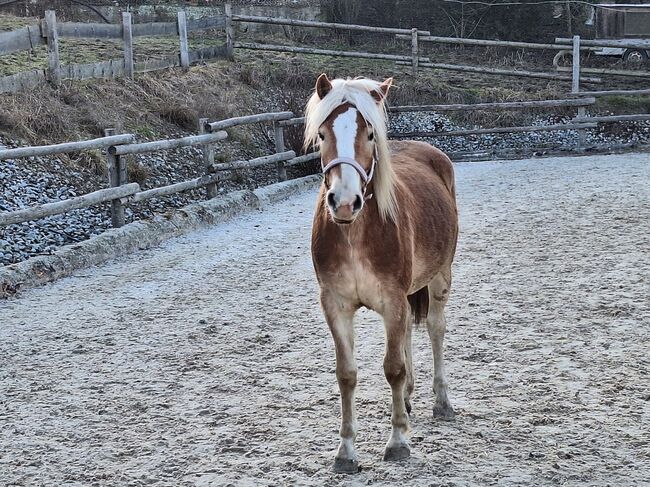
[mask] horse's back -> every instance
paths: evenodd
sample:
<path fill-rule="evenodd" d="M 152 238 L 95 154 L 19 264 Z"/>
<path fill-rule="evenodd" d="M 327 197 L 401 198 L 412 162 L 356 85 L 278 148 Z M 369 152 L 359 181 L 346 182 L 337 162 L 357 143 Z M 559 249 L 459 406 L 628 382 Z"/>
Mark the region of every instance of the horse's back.
<path fill-rule="evenodd" d="M 431 171 L 438 177 L 455 201 L 455 191 L 454 172 L 452 162 L 446 154 L 437 148 L 425 142 L 415 141 L 410 140 L 408 141 L 390 141 L 391 158 L 395 171 L 400 179 L 415 177 L 421 181 L 423 176 L 426 180 L 426 173 Z"/>
<path fill-rule="evenodd" d="M 405 210 L 404 214 L 411 223 L 410 227 L 414 237 L 414 283 L 425 285 L 438 272 L 448 273 L 455 251 L 458 232 L 458 217 L 455 196 L 455 187 L 453 166 L 448 156 L 438 149 L 427 143 L 415 141 L 390 141 L 391 160 L 398 182 L 397 196 L 399 205 Z"/>

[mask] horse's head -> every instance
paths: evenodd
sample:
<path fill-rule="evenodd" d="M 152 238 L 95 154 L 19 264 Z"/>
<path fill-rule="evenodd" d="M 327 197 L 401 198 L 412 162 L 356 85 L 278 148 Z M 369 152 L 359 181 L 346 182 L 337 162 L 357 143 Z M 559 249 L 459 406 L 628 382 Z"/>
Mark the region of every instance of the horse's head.
<path fill-rule="evenodd" d="M 373 196 L 368 189 L 378 173 L 377 166 L 382 157 L 387 153 L 386 144 L 386 126 L 384 100 L 392 83 L 392 77 L 381 83 L 366 79 L 342 80 L 331 80 L 324 73 L 317 79 L 315 91 L 307 106 L 305 140 L 306 144 L 319 144 L 326 191 L 326 204 L 334 222 L 340 224 L 348 224 L 354 221 L 362 209 L 366 200 Z"/>

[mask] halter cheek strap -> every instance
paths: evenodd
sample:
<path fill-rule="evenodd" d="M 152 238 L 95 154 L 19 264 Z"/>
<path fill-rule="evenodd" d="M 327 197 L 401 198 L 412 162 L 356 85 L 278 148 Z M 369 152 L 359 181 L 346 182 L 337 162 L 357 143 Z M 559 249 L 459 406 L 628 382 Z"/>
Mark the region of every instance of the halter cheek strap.
<path fill-rule="evenodd" d="M 369 200 L 373 195 L 371 194 L 366 196 L 365 193 L 366 189 L 374 174 L 377 159 L 373 158 L 370 173 L 366 173 L 365 169 L 354 159 L 347 157 L 338 157 L 329 162 L 323 169 L 323 174 L 325 174 L 333 168 L 343 164 L 352 166 L 357 171 L 363 182 L 364 186 L 364 199 Z"/>

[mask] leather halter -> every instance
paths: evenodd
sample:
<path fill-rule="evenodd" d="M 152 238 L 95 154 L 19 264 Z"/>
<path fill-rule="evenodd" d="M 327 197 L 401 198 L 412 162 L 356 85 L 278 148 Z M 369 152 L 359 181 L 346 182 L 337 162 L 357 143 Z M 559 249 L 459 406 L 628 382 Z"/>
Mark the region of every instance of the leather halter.
<path fill-rule="evenodd" d="M 364 186 L 363 191 L 364 199 L 369 200 L 373 195 L 371 194 L 367 196 L 365 194 L 368 185 L 372 179 L 375 169 L 376 163 L 376 159 L 373 157 L 370 173 L 366 173 L 365 169 L 353 158 L 345 157 L 337 157 L 328 163 L 323 169 L 323 174 L 325 175 L 333 168 L 340 165 L 348 165 L 354 168 L 362 179 Z"/>

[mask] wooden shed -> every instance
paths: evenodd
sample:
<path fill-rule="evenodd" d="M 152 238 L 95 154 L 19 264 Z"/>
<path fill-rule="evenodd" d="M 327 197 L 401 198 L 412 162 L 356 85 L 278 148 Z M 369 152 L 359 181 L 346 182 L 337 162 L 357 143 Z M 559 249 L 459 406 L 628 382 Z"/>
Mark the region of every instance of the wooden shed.
<path fill-rule="evenodd" d="M 599 4 L 594 5 L 596 16 L 595 15 L 596 37 L 600 39 L 613 39 L 650 38 L 650 4 Z"/>

